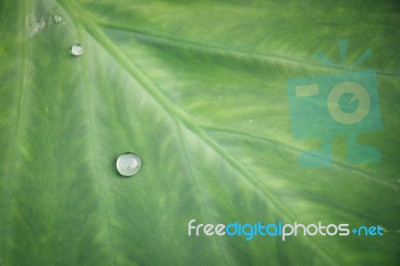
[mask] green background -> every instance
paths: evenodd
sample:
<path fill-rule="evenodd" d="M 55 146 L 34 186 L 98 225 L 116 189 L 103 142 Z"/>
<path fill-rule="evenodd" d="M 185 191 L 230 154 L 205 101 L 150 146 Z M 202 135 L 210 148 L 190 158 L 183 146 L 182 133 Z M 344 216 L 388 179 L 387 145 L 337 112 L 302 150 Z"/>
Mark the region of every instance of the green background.
<path fill-rule="evenodd" d="M 400 261 L 400 179 L 399 172 L 400 56 L 400 4 L 396 1 L 219 1 L 37 0 L 2 0 L 0 7 L 0 265 L 352 265 L 398 265 Z M 342 135 L 333 139 L 333 167 L 328 169 L 303 169 L 298 166 L 298 156 L 303 151 L 319 147 L 319 140 L 297 141 L 292 136 L 286 86 L 287 79 L 350 71 L 345 67 L 330 67 L 318 62 L 314 54 L 321 52 L 334 62 L 340 62 L 338 39 L 350 40 L 345 65 L 352 63 L 369 47 L 375 55 L 353 70 L 372 69 L 376 70 L 383 127 L 382 131 L 360 135 L 360 142 L 376 146 L 383 153 L 380 164 L 346 164 L 346 139 Z M 335 237 L 292 237 L 283 242 L 278 238 L 257 237 L 248 242 L 242 237 L 187 237 L 187 223 L 194 218 L 199 223 L 273 223 L 280 220 L 286 223 L 348 223 L 355 226 L 381 225 L 386 229 L 384 237 L 359 236 Z M 142 160 L 142 169 L 131 178 L 120 177 L 114 168 L 117 155 L 128 151 L 138 154 Z M 81 43 L 85 53 L 79 57 L 71 56 L 70 50 L 73 43 Z M 61 15 L 64 20 L 56 25 L 53 14 Z"/>

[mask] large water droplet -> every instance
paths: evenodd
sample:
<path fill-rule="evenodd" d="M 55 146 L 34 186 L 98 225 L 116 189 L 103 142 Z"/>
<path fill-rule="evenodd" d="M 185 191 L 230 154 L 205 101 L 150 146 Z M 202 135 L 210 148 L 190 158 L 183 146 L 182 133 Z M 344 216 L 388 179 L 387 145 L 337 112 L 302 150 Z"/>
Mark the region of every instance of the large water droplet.
<path fill-rule="evenodd" d="M 126 153 L 119 156 L 116 162 L 116 166 L 118 171 L 120 175 L 125 176 L 131 176 L 135 174 L 140 170 L 141 164 L 141 159 L 136 154 L 130 153 Z"/>
<path fill-rule="evenodd" d="M 62 16 L 58 15 L 59 14 L 54 14 L 53 19 L 56 24 L 59 24 L 62 20 L 63 19 Z"/>
<path fill-rule="evenodd" d="M 79 44 L 74 44 L 73 46 L 72 44 L 71 50 L 71 54 L 75 56 L 79 56 L 83 54 L 84 50 L 82 46 Z"/>

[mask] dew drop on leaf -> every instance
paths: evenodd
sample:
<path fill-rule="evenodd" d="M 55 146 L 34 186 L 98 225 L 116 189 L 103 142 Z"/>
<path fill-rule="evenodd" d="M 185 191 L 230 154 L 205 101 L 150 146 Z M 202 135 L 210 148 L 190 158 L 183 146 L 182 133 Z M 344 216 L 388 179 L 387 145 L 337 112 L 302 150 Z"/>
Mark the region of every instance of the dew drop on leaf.
<path fill-rule="evenodd" d="M 59 24 L 62 20 L 63 19 L 62 16 L 58 15 L 59 14 L 54 14 L 53 19 L 56 24 Z"/>
<path fill-rule="evenodd" d="M 79 44 L 74 44 L 73 46 L 72 44 L 71 50 L 71 54 L 75 56 L 79 56 L 83 54 L 84 50 L 82 46 Z"/>
<path fill-rule="evenodd" d="M 124 153 L 117 158 L 116 165 L 117 169 L 120 175 L 125 176 L 131 176 L 135 174 L 140 170 L 141 164 L 141 160 L 138 155 L 137 155 L 133 153 Z"/>

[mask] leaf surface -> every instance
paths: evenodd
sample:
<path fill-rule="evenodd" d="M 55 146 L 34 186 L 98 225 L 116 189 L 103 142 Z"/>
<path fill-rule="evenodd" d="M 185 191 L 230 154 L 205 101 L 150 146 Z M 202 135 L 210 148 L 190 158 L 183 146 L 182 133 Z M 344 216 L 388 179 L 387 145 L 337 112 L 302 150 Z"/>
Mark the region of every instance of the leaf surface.
<path fill-rule="evenodd" d="M 371 1 L 337 1 L 331 4 L 319 1 L 90 1 L 43 0 L 37 1 L 7 0 L 0 3 L 0 148 L 0 265 L 351 265 L 395 265 L 399 263 L 400 227 L 399 174 L 399 139 L 400 61 L 398 40 L 400 36 L 399 5 L 394 1 L 382 1 L 382 5 Z M 287 79 L 341 73 L 368 48 L 375 54 L 353 70 L 372 69 L 376 71 L 383 128 L 379 131 L 360 134 L 360 142 L 376 146 L 383 156 L 380 164 L 351 164 L 346 161 L 346 137 L 333 137 L 333 167 L 326 169 L 309 169 L 298 167 L 300 152 L 320 147 L 319 139 L 300 141 L 293 138 L 286 88 Z M 301 236 L 287 238 L 255 236 L 250 242 L 243 237 L 188 236 L 187 225 L 192 218 L 198 223 L 282 223 L 322 224 L 379 225 L 385 228 L 384 236 Z M 127 150 L 139 154 L 143 167 L 135 177 L 121 178 L 115 168 L 115 159 Z M 340 62 L 338 39 L 349 39 L 346 66 L 334 67 L 323 64 L 314 58 L 319 51 L 336 63 Z M 76 43 L 82 44 L 85 53 L 77 58 L 70 54 L 71 46 Z M 59 24 L 54 19 L 55 13 L 63 18 Z"/>

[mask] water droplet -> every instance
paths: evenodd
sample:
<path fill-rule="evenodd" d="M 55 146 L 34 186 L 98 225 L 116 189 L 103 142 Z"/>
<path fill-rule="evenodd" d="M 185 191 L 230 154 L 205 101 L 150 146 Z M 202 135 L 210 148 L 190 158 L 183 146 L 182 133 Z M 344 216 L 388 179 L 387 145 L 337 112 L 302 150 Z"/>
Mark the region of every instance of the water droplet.
<path fill-rule="evenodd" d="M 56 24 L 59 24 L 62 20 L 63 19 L 62 16 L 58 15 L 59 14 L 54 14 L 53 19 Z"/>
<path fill-rule="evenodd" d="M 116 166 L 118 171 L 120 175 L 125 176 L 131 176 L 135 174 L 140 170 L 141 166 L 141 160 L 138 155 L 131 153 L 126 153 L 119 156 L 116 162 Z"/>
<path fill-rule="evenodd" d="M 75 56 L 79 56 L 83 54 L 84 50 L 82 46 L 79 44 L 74 44 L 73 46 L 72 44 L 71 50 L 71 54 Z"/>

